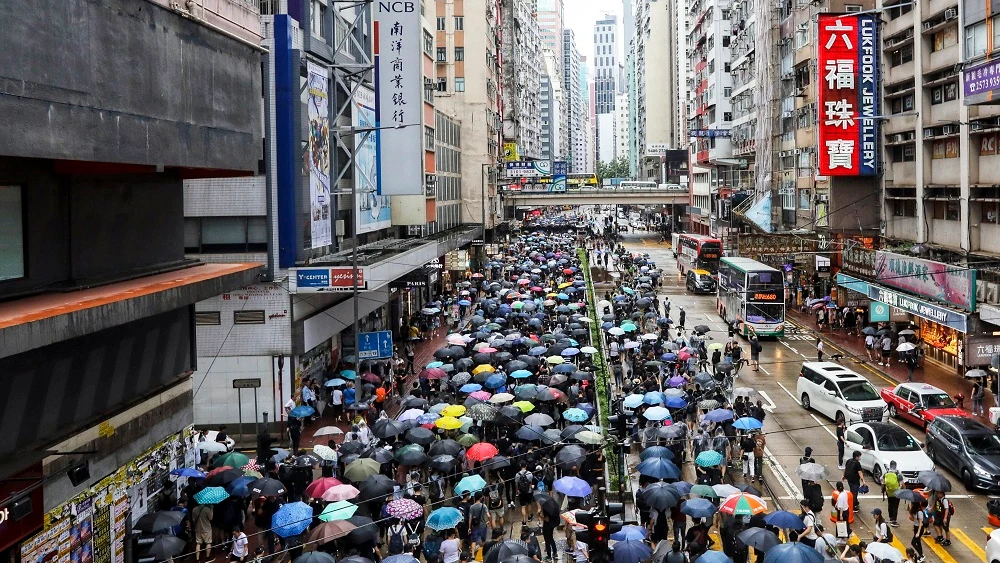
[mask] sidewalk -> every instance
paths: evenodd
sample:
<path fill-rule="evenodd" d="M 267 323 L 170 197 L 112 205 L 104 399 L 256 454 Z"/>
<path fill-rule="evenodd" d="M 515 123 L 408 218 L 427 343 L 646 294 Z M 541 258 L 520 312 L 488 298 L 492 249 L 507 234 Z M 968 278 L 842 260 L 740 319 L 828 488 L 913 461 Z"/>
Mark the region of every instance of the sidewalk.
<path fill-rule="evenodd" d="M 843 362 L 848 365 L 859 363 L 894 382 L 906 382 L 908 371 L 904 364 L 896 361 L 896 354 L 891 355 L 893 362 L 889 367 L 881 366 L 876 362 L 870 361 L 864 345 L 864 337 L 848 336 L 843 329 L 817 331 L 815 320 L 812 315 L 786 308 L 786 319 L 814 336 L 818 335 L 826 345 L 834 347 L 845 356 Z M 962 392 L 966 398 L 966 410 L 971 413 L 971 393 L 974 382 L 956 374 L 953 370 L 925 360 L 923 365 L 914 370 L 913 381 L 930 384 L 943 390 L 952 396 Z M 986 413 L 995 403 L 995 398 L 988 392 L 983 402 Z M 989 426 L 988 416 L 976 417 Z M 879 382 L 874 382 L 877 388 Z"/>

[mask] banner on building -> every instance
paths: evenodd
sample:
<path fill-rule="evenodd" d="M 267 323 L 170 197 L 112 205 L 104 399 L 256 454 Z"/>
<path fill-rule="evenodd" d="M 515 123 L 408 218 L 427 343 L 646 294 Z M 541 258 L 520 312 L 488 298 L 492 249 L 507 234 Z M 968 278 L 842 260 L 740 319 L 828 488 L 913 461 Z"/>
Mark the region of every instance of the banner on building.
<path fill-rule="evenodd" d="M 567 188 L 568 161 L 554 161 L 552 168 L 553 173 L 552 186 L 552 192 L 565 192 Z"/>
<path fill-rule="evenodd" d="M 367 233 L 391 226 L 391 217 L 390 196 L 381 194 L 381 185 L 378 166 L 378 136 L 373 132 L 355 134 L 354 173 L 357 193 L 356 210 L 356 227 L 358 233 Z M 358 87 L 352 105 L 352 124 L 357 129 L 368 129 L 376 127 L 375 110 L 375 91 L 366 87 Z"/>
<path fill-rule="evenodd" d="M 381 184 L 381 194 L 387 196 L 424 195 L 423 138 L 420 124 L 423 105 L 422 50 L 421 42 L 423 33 L 419 0 L 396 0 L 374 2 L 374 38 L 375 98 L 378 157 L 378 174 Z"/>
<path fill-rule="evenodd" d="M 329 104 L 329 72 L 325 67 L 309 62 L 307 66 L 307 107 L 309 124 L 307 151 L 310 203 L 311 249 L 332 245 L 331 212 L 330 157 Z"/>
<path fill-rule="evenodd" d="M 818 63 L 819 83 L 818 87 L 819 129 L 818 142 L 819 174 L 830 176 L 873 176 L 878 173 L 879 115 L 879 83 L 880 61 L 878 34 L 880 19 L 875 15 L 855 15 L 819 14 L 818 19 Z"/>
<path fill-rule="evenodd" d="M 547 176 L 551 175 L 552 170 L 551 161 L 513 161 L 505 163 L 505 173 L 507 178 L 531 178 Z"/>
<path fill-rule="evenodd" d="M 513 142 L 505 142 L 504 145 L 504 162 L 511 162 L 520 160 L 520 158 L 517 143 Z"/>
<path fill-rule="evenodd" d="M 951 265 L 940 262 L 881 251 L 876 252 L 875 272 L 876 276 L 881 283 L 971 311 L 975 311 L 976 289 L 976 270 L 957 265 Z"/>
<path fill-rule="evenodd" d="M 976 98 L 983 95 L 1000 89 L 1000 59 L 996 59 L 962 70 L 962 80 L 966 106 L 972 103 L 978 103 Z"/>

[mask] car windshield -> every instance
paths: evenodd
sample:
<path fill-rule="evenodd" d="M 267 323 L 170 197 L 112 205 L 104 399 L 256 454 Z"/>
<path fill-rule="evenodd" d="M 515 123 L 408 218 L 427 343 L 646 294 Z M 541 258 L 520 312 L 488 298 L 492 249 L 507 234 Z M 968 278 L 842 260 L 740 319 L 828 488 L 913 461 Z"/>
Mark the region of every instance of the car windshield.
<path fill-rule="evenodd" d="M 946 393 L 940 393 L 936 394 L 922 395 L 922 403 L 924 407 L 933 409 L 934 408 L 954 408 L 956 405 L 953 399 Z"/>
<path fill-rule="evenodd" d="M 1000 455 L 1000 437 L 994 434 L 970 434 L 965 436 L 965 442 L 970 454 L 977 455 Z"/>
<path fill-rule="evenodd" d="M 915 451 L 920 449 L 919 445 L 907 432 L 887 432 L 878 437 L 878 447 L 880 451 L 891 451 L 895 452 L 904 451 Z"/>
<path fill-rule="evenodd" d="M 880 396 L 876 389 L 868 381 L 858 381 L 854 382 L 840 383 L 841 392 L 845 400 L 850 401 L 869 401 L 878 400 Z"/>

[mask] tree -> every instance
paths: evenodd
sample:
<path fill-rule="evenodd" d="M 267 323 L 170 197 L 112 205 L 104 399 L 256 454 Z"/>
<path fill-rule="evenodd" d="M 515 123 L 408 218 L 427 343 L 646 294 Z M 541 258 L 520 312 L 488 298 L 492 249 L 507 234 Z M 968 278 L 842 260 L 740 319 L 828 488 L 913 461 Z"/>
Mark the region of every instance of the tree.
<path fill-rule="evenodd" d="M 625 156 L 621 156 L 616 159 L 609 162 L 599 161 L 597 167 L 597 174 L 601 179 L 620 178 L 630 178 L 630 165 L 628 160 Z"/>

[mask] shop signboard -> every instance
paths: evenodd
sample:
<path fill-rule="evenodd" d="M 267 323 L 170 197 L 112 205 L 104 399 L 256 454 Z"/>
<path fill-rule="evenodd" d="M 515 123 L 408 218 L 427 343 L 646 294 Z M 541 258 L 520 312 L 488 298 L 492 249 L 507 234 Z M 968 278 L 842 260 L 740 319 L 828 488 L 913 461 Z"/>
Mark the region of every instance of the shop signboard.
<path fill-rule="evenodd" d="M 883 302 L 873 301 L 870 304 L 869 314 L 870 322 L 888 322 L 890 318 L 889 306 Z"/>
<path fill-rule="evenodd" d="M 816 272 L 821 273 L 829 273 L 831 270 L 831 260 L 828 256 L 815 255 L 815 264 Z"/>
<path fill-rule="evenodd" d="M 968 104 L 968 99 L 977 96 L 998 90 L 1000 90 L 1000 59 L 996 59 L 962 70 L 964 96 Z"/>
<path fill-rule="evenodd" d="M 876 250 L 857 244 L 847 241 L 842 251 L 842 269 L 848 273 L 860 276 L 867 279 L 873 279 L 875 276 L 875 264 Z"/>
<path fill-rule="evenodd" d="M 880 64 L 878 31 L 882 20 L 875 14 L 819 14 L 818 19 L 818 71 L 821 77 L 818 92 L 819 122 L 818 136 L 819 174 L 826 176 L 873 176 L 878 173 L 879 105 L 879 80 Z"/>
<path fill-rule="evenodd" d="M 882 251 L 876 251 L 875 275 L 881 283 L 971 311 L 975 311 L 976 277 L 976 270 L 929 260 Z"/>
<path fill-rule="evenodd" d="M 992 336 L 970 336 L 966 338 L 964 350 L 965 358 L 965 365 L 970 367 L 979 366 L 990 366 L 994 356 L 1000 354 L 1000 337 Z"/>
<path fill-rule="evenodd" d="M 358 349 L 358 359 L 380 359 L 391 358 L 393 354 L 393 341 L 391 331 L 379 331 L 377 332 L 366 332 L 360 334 Z"/>
<path fill-rule="evenodd" d="M 506 162 L 519 161 L 519 153 L 518 146 L 516 142 L 504 142 L 504 161 Z"/>
<path fill-rule="evenodd" d="M 309 61 L 307 68 L 308 75 L 307 82 L 308 142 L 305 148 L 308 167 L 310 202 L 310 218 L 311 248 L 318 248 L 332 244 L 331 213 L 332 198 L 330 173 L 331 167 L 330 153 L 329 88 L 329 70 L 325 67 Z"/>
<path fill-rule="evenodd" d="M 329 292 L 354 291 L 353 270 L 352 266 L 341 266 L 337 267 L 317 268 L 293 268 L 289 270 L 289 293 Z M 367 290 L 367 281 L 366 268 L 358 267 L 357 290 L 362 291 Z"/>
<path fill-rule="evenodd" d="M 868 294 L 870 299 L 882 302 L 896 308 L 961 332 L 967 332 L 968 328 L 967 315 L 910 296 L 893 290 L 868 283 Z"/>
<path fill-rule="evenodd" d="M 507 178 L 536 178 L 551 175 L 552 169 L 551 161 L 543 160 L 541 161 L 515 161 L 505 162 L 505 172 Z"/>
<path fill-rule="evenodd" d="M 357 194 L 355 203 L 356 233 L 366 233 L 389 227 L 392 225 L 391 200 L 390 195 L 383 195 L 378 163 L 378 135 L 370 132 L 355 134 L 354 173 Z M 375 94 L 372 89 L 360 85 L 356 91 L 352 101 L 352 122 L 355 129 L 368 130 L 376 126 Z"/>

